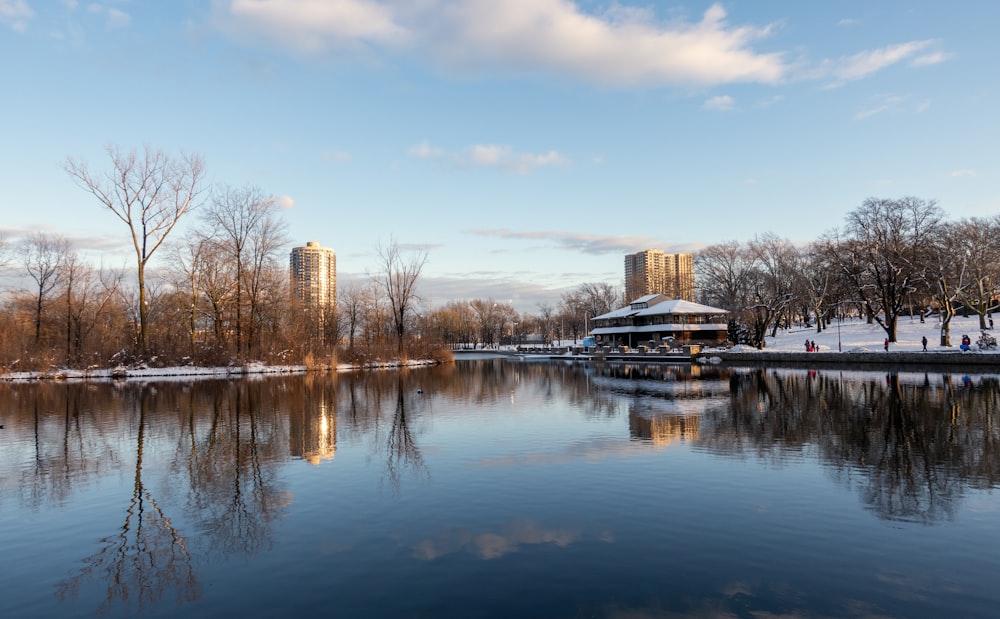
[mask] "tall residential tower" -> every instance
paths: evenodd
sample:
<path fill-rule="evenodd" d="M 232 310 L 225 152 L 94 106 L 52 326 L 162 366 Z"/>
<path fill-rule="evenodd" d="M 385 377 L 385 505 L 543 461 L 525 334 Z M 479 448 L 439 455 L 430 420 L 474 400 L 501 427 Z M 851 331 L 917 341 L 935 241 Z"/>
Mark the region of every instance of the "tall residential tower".
<path fill-rule="evenodd" d="M 307 307 L 323 310 L 334 305 L 336 301 L 336 256 L 333 249 L 321 247 L 318 242 L 310 241 L 305 246 L 292 248 L 289 259 L 290 275 L 293 296 L 298 299 Z"/>
<path fill-rule="evenodd" d="M 649 294 L 662 294 L 674 299 L 694 302 L 694 287 L 693 258 L 692 254 L 665 254 L 662 250 L 651 249 L 625 256 L 625 285 L 627 301 L 630 301 Z"/>

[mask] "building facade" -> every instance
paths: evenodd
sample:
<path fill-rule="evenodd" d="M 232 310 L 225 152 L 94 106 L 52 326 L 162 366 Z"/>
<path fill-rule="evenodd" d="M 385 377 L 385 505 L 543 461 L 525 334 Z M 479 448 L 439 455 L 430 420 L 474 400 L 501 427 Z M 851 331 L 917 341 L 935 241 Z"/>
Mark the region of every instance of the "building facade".
<path fill-rule="evenodd" d="M 333 249 L 321 247 L 318 242 L 310 241 L 305 246 L 293 248 L 290 253 L 289 264 L 292 295 L 303 303 L 308 308 L 317 308 L 321 310 L 333 306 L 336 302 L 336 255 Z"/>
<path fill-rule="evenodd" d="M 670 299 L 666 296 L 653 294 L 637 298 L 627 306 L 591 319 L 592 328 L 589 335 L 594 336 L 598 345 L 623 346 L 658 345 L 666 340 L 672 345 L 693 344 L 716 346 L 726 343 L 728 335 L 728 311 L 679 299 Z"/>
<path fill-rule="evenodd" d="M 652 249 L 624 256 L 626 299 L 636 299 L 646 295 L 656 294 L 692 302 L 694 301 L 693 254 L 667 254 L 660 250 Z"/>

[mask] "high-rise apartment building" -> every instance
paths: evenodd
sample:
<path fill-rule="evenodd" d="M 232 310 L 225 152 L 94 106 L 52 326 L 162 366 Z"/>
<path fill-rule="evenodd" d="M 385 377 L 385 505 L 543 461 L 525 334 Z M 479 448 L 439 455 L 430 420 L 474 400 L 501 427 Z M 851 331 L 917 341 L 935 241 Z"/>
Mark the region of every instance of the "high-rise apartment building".
<path fill-rule="evenodd" d="M 625 285 L 627 301 L 630 301 L 649 294 L 662 294 L 674 299 L 678 299 L 694 302 L 694 294 L 693 256 L 689 254 L 667 254 L 660 250 L 653 249 L 625 255 Z"/>
<path fill-rule="evenodd" d="M 293 248 L 290 254 L 289 263 L 292 294 L 306 306 L 321 309 L 331 307 L 336 301 L 336 256 L 333 249 L 321 247 L 318 242 L 308 242 L 306 246 Z"/>

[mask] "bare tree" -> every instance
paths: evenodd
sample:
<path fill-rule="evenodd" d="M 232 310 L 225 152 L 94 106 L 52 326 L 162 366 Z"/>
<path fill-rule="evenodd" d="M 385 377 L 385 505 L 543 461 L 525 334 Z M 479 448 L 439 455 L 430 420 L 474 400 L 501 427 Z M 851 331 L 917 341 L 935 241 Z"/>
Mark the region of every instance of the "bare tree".
<path fill-rule="evenodd" d="M 128 227 L 136 257 L 138 285 L 139 346 L 145 353 L 148 322 L 146 290 L 146 268 L 151 258 L 181 218 L 195 206 L 200 192 L 204 171 L 203 161 L 199 156 L 182 154 L 178 159 L 146 146 L 140 154 L 134 150 L 126 152 L 113 144 L 105 148 L 113 169 L 103 174 L 92 173 L 86 163 L 69 158 L 64 168 L 79 186 L 93 195 Z"/>
<path fill-rule="evenodd" d="M 827 312 L 827 305 L 834 287 L 833 278 L 830 267 L 818 243 L 813 243 L 799 251 L 798 270 L 794 277 L 794 285 L 797 292 L 797 296 L 801 304 L 803 317 L 808 325 L 808 317 L 811 313 L 816 319 L 816 332 L 821 333 L 825 326 L 825 316 Z"/>
<path fill-rule="evenodd" d="M 491 346 L 501 344 L 505 324 L 514 320 L 517 313 L 511 305 L 498 302 L 491 299 L 474 299 L 467 304 L 472 313 L 478 338 L 482 344 Z"/>
<path fill-rule="evenodd" d="M 755 274 L 752 280 L 755 309 L 754 314 L 754 344 L 759 348 L 763 348 L 765 343 L 765 334 L 770 328 L 770 335 L 774 338 L 781 318 L 789 312 L 793 301 L 793 285 L 796 277 L 801 270 L 798 260 L 798 252 L 788 240 L 782 239 L 771 233 L 756 236 L 748 245 L 755 262 Z"/>
<path fill-rule="evenodd" d="M 573 332 L 575 341 L 580 334 L 587 335 L 590 318 L 615 310 L 623 296 L 621 289 L 605 282 L 587 282 L 561 295 L 560 313 L 562 320 Z"/>
<path fill-rule="evenodd" d="M 68 362 L 80 362 L 88 338 L 101 320 L 108 320 L 115 307 L 115 299 L 119 298 L 122 273 L 116 270 L 96 269 L 82 261 L 75 252 L 69 252 L 62 268 L 63 292 L 65 299 L 66 356 Z"/>
<path fill-rule="evenodd" d="M 215 239 L 206 239 L 201 249 L 203 265 L 200 281 L 205 312 L 212 324 L 212 331 L 215 347 L 227 346 L 227 332 L 226 325 L 231 317 L 233 301 L 235 297 L 234 283 L 236 280 L 235 265 L 225 259 L 225 251 Z"/>
<path fill-rule="evenodd" d="M 212 234 L 227 260 L 231 261 L 235 269 L 232 287 L 235 294 L 233 325 L 237 359 L 250 350 L 254 341 L 255 327 L 262 295 L 265 269 L 273 264 L 276 251 L 286 241 L 284 223 L 277 218 L 277 201 L 271 196 L 266 195 L 257 187 L 232 188 L 227 186 L 215 193 L 205 218 L 212 228 Z"/>
<path fill-rule="evenodd" d="M 415 303 L 419 300 L 416 294 L 416 284 L 428 257 L 425 250 L 417 250 L 408 258 L 403 256 L 398 244 L 391 240 L 388 245 L 377 247 L 378 257 L 382 272 L 380 282 L 391 312 L 391 319 L 397 341 L 397 353 L 402 355 L 407 320 Z"/>
<path fill-rule="evenodd" d="M 960 297 L 960 290 L 968 285 L 969 280 L 966 276 L 967 257 L 956 261 L 955 256 L 965 253 L 959 248 L 962 244 L 957 238 L 962 234 L 956 225 L 948 223 L 939 227 L 931 239 L 930 252 L 923 281 L 937 305 L 940 318 L 940 346 L 951 347 L 950 322 L 956 314 L 956 303 Z"/>
<path fill-rule="evenodd" d="M 201 234 L 192 234 L 181 245 L 177 245 L 169 249 L 170 262 L 174 273 L 173 284 L 177 290 L 182 292 L 187 296 L 186 318 L 189 354 L 193 357 L 196 353 L 196 337 L 199 314 L 201 310 L 203 281 L 208 270 L 207 257 L 209 241 Z"/>
<path fill-rule="evenodd" d="M 913 291 L 921 287 L 933 234 L 943 217 L 943 213 L 934 200 L 928 201 L 913 197 L 905 197 L 897 200 L 870 198 L 847 216 L 846 237 L 839 245 L 834 255 L 838 262 L 837 267 L 854 282 L 856 294 L 869 309 L 871 317 L 884 329 L 889 340 L 895 343 L 897 319 L 909 302 Z"/>
<path fill-rule="evenodd" d="M 41 335 L 42 313 L 44 303 L 50 292 L 58 285 L 62 267 L 69 252 L 69 243 L 64 237 L 37 232 L 28 235 L 21 244 L 20 251 L 22 262 L 26 272 L 35 284 L 35 309 L 34 313 L 35 343 L 39 343 Z"/>
<path fill-rule="evenodd" d="M 699 299 L 704 303 L 730 311 L 728 324 L 730 341 L 740 343 L 752 343 L 743 333 L 739 317 L 756 306 L 752 283 L 757 271 L 756 259 L 754 253 L 735 240 L 705 248 L 695 255 L 694 266 L 699 288 Z"/>
<path fill-rule="evenodd" d="M 553 339 L 553 334 L 555 330 L 556 310 L 551 304 L 545 303 L 538 303 L 538 329 L 545 344 L 549 344 Z"/>
<path fill-rule="evenodd" d="M 978 315 L 980 329 L 987 329 L 987 314 L 995 310 L 990 304 L 1000 285 L 1000 249 L 996 241 L 1000 236 L 1000 215 L 989 218 L 974 218 L 963 219 L 946 226 L 952 230 L 951 244 L 954 248 L 950 256 L 954 264 L 961 265 L 962 283 L 955 291 L 964 308 Z"/>
<path fill-rule="evenodd" d="M 339 309 L 338 313 L 343 317 L 347 338 L 348 350 L 353 350 L 355 346 L 355 339 L 361 329 L 363 316 L 363 310 L 366 303 L 365 298 L 368 292 L 368 288 L 357 282 L 352 283 L 341 287 L 338 301 Z"/>
<path fill-rule="evenodd" d="M 748 281 L 755 266 L 755 257 L 737 241 L 730 241 L 725 243 L 710 246 L 705 248 L 696 254 L 694 263 L 697 280 L 699 284 L 699 299 L 709 305 L 729 310 L 735 313 L 742 309 L 748 296 Z"/>

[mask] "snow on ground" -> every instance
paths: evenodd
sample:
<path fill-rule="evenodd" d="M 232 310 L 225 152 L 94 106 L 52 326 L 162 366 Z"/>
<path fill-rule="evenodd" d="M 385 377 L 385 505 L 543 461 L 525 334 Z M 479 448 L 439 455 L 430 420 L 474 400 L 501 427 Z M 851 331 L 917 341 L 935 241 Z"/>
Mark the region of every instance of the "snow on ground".
<path fill-rule="evenodd" d="M 877 324 L 868 324 L 863 320 L 846 320 L 839 324 L 835 321 L 823 332 L 817 334 L 815 324 L 811 328 L 797 327 L 779 331 L 775 338 L 766 338 L 765 351 L 794 352 L 806 352 L 805 343 L 806 338 L 817 343 L 820 352 L 875 352 L 884 351 L 885 331 Z M 966 334 L 971 338 L 973 351 L 977 351 L 976 342 L 981 335 L 978 316 L 956 317 L 950 321 L 951 347 L 940 346 L 941 323 L 937 316 L 930 316 L 922 324 L 918 317 L 901 317 L 897 324 L 897 342 L 889 344 L 889 351 L 922 351 L 921 337 L 927 337 L 927 351 L 958 351 L 962 336 Z M 998 354 L 1000 349 L 993 349 L 985 352 Z M 996 338 L 999 332 L 989 331 Z"/>
<path fill-rule="evenodd" d="M 277 374 L 297 374 L 309 371 L 305 365 L 268 366 L 257 362 L 251 362 L 244 366 L 214 367 L 183 366 L 154 368 L 145 367 L 139 368 L 98 368 L 82 370 L 78 369 L 56 369 L 46 372 L 13 372 L 0 375 L 0 381 L 27 381 L 43 379 L 76 380 L 107 379 L 125 379 L 188 380 L 199 378 L 249 378 Z M 396 362 L 388 362 L 358 366 L 347 364 L 340 364 L 334 369 L 339 372 L 361 369 L 383 369 L 427 365 L 436 363 L 429 360 L 412 360 L 404 363 Z"/>
<path fill-rule="evenodd" d="M 256 362 L 245 366 L 221 367 L 115 368 L 83 370 L 60 369 L 47 372 L 19 372 L 0 374 L 0 380 L 34 380 L 42 378 L 75 379 L 101 379 L 116 378 L 143 379 L 147 378 L 185 380 L 197 377 L 208 378 L 245 377 L 274 374 L 303 373 L 307 371 L 306 366 L 267 366 Z M 817 333 L 815 327 L 796 327 L 778 332 L 776 337 L 767 337 L 765 351 L 784 352 L 805 352 L 805 340 L 809 339 L 817 344 L 820 352 L 876 352 L 884 350 L 885 331 L 877 324 L 868 324 L 862 320 L 846 320 L 841 323 L 835 321 L 823 332 Z M 962 335 L 967 334 L 971 338 L 973 351 L 989 354 L 1000 354 L 1000 348 L 979 352 L 975 344 L 981 333 L 977 316 L 952 318 L 950 328 L 952 347 L 940 346 L 941 323 L 937 316 L 931 316 L 921 323 L 919 318 L 901 317 L 897 325 L 897 342 L 890 344 L 889 351 L 922 351 L 921 338 L 926 336 L 928 341 L 927 351 L 947 351 L 958 352 Z M 398 368 L 403 364 L 387 362 L 365 368 Z M 361 368 L 347 364 L 339 364 L 336 371 L 348 371 Z M 419 360 L 406 362 L 407 366 L 426 365 L 434 362 Z M 748 347 L 737 347 L 733 350 L 756 350 Z M 1000 331 L 989 331 L 995 338 Z M 571 340 L 565 345 L 574 345 Z"/>

